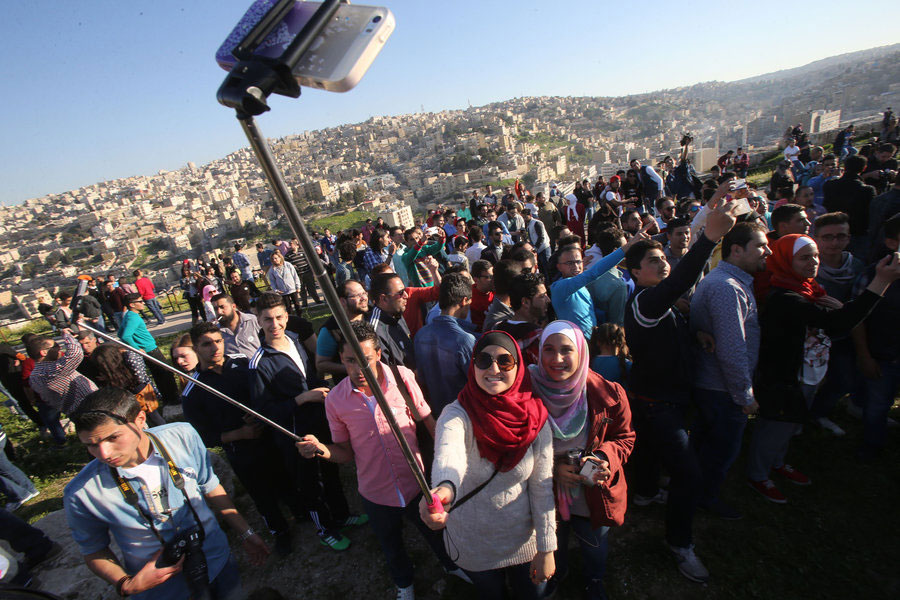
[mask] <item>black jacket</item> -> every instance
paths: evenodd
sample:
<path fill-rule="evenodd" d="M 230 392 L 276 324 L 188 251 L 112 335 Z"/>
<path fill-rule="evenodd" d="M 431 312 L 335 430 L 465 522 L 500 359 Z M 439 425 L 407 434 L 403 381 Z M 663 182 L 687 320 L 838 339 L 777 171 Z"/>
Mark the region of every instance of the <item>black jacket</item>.
<path fill-rule="evenodd" d="M 826 181 L 823 187 L 824 199 L 824 206 L 828 212 L 846 212 L 850 218 L 850 234 L 856 236 L 866 234 L 869 222 L 869 206 L 876 194 L 873 186 L 864 184 L 859 176 L 846 174 L 839 178 Z"/>
<path fill-rule="evenodd" d="M 866 317 L 882 297 L 868 290 L 838 310 L 827 309 L 808 300 L 794 291 L 773 287 L 762 304 L 759 315 L 761 334 L 758 366 L 754 381 L 754 393 L 760 408 L 758 413 L 767 419 L 794 422 L 801 422 L 805 419 L 807 408 L 800 383 L 799 377 L 803 363 L 804 349 L 808 328 L 821 328 L 831 337 L 845 335 Z"/>

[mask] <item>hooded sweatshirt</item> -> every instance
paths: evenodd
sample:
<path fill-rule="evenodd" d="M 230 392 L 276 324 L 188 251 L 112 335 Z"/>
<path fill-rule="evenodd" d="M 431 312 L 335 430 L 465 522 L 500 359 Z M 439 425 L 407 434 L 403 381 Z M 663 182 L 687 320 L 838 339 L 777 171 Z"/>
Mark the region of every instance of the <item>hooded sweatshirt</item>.
<path fill-rule="evenodd" d="M 864 263 L 853 256 L 850 252 L 844 251 L 842 264 L 837 268 L 831 268 L 823 262 L 820 263 L 816 281 L 823 286 L 828 294 L 843 303 L 850 300 L 853 284 L 865 267 Z"/>

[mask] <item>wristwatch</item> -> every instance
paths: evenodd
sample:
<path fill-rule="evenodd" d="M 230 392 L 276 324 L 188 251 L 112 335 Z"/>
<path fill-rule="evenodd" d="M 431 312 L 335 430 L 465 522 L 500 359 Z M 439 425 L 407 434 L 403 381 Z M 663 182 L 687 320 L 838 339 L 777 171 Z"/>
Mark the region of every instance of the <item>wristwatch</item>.
<path fill-rule="evenodd" d="M 248 528 L 247 530 L 242 533 L 238 536 L 238 541 L 242 543 L 248 539 L 250 537 L 256 533 L 253 528 Z"/>

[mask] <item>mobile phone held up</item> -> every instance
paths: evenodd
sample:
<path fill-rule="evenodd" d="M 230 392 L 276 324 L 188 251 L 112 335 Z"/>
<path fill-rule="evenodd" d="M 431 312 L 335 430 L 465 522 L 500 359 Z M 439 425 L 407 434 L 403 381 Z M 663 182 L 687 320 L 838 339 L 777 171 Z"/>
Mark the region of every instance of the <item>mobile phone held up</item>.
<path fill-rule="evenodd" d="M 341 4 L 331 21 L 294 68 L 293 73 L 299 85 L 334 92 L 346 92 L 357 85 L 387 41 L 396 26 L 394 16 L 388 8 L 362 5 Z M 282 20 L 256 49 L 255 55 L 277 59 L 290 44 L 320 6 L 320 2 L 298 1 Z M 238 60 L 231 53 L 248 33 L 275 4 L 275 0 L 256 0 L 216 52 L 216 62 L 229 72 Z"/>

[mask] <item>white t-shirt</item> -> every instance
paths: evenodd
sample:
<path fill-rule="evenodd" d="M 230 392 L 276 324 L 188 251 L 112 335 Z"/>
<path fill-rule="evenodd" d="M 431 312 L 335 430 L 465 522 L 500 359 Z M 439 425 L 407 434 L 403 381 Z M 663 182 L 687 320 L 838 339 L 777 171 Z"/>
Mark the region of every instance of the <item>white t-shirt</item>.
<path fill-rule="evenodd" d="M 163 477 L 167 475 L 165 462 L 151 443 L 151 453 L 144 462 L 136 466 L 128 468 L 117 468 L 122 478 L 131 479 L 136 478 L 140 480 L 141 486 L 150 496 L 155 506 L 156 512 L 160 514 L 167 514 L 169 509 L 169 500 L 163 482 Z"/>
<path fill-rule="evenodd" d="M 306 377 L 306 366 L 305 359 L 306 361 L 305 351 L 302 357 L 297 347 L 292 340 L 288 339 L 289 343 L 288 348 L 284 353 L 290 357 L 297 366 L 303 376 Z"/>
<path fill-rule="evenodd" d="M 799 155 L 800 151 L 799 147 L 795 146 L 788 146 L 784 151 L 785 158 L 792 161 Z"/>
<path fill-rule="evenodd" d="M 475 244 L 471 246 L 464 252 L 467 258 L 470 266 L 476 261 L 479 260 L 482 252 L 487 246 L 482 242 L 480 241 Z"/>

